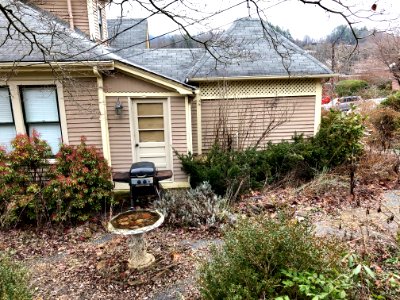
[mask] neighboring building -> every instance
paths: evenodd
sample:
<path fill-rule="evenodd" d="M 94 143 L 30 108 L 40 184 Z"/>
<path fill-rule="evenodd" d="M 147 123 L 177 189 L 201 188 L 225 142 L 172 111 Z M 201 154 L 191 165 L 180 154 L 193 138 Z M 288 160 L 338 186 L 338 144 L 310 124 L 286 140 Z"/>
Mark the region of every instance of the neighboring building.
<path fill-rule="evenodd" d="M 69 144 L 77 144 L 83 134 L 88 142 L 101 149 L 114 171 L 127 171 L 131 163 L 137 161 L 154 161 L 159 169 L 172 169 L 174 176 L 169 186 L 187 186 L 188 180 L 174 151 L 181 153 L 193 152 L 199 154 L 209 149 L 216 137 L 231 147 L 238 148 L 254 145 L 261 147 L 269 140 L 280 141 L 300 132 L 309 137 L 316 132 L 320 122 L 321 80 L 333 76 L 331 71 L 291 42 L 261 25 L 261 21 L 246 18 L 237 21 L 219 40 L 220 48 L 216 44 L 211 53 L 200 49 L 148 49 L 147 25 L 139 20 L 109 20 L 108 26 L 104 14 L 104 1 L 87 0 L 87 6 L 75 0 L 62 0 L 56 1 L 36 0 L 26 4 L 17 1 L 0 0 L 3 5 L 12 10 L 22 22 L 11 28 L 12 39 L 6 38 L 8 21 L 1 15 L 0 37 L 5 41 L 0 50 L 0 143 L 7 144 L 16 133 L 29 133 L 36 128 L 57 152 L 59 140 Z M 79 11 L 79 5 L 88 9 Z M 113 47 L 105 46 L 108 41 Z M 22 23 L 28 30 L 20 27 Z"/>

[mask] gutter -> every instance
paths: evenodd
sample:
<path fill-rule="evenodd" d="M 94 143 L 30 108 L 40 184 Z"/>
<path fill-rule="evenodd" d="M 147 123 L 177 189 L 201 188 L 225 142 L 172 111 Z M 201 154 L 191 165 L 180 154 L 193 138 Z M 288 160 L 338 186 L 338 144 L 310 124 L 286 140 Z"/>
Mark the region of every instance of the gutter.
<path fill-rule="evenodd" d="M 104 87 L 103 78 L 97 67 L 93 67 L 93 72 L 97 78 L 98 96 L 100 116 L 99 118 L 101 127 L 101 131 L 103 151 L 104 158 L 107 160 L 109 166 L 111 166 L 111 160 L 110 143 L 108 125 L 107 111 L 106 100 L 104 92 Z"/>
<path fill-rule="evenodd" d="M 256 80 L 277 79 L 299 79 L 316 78 L 314 79 L 321 78 L 330 78 L 339 76 L 339 74 L 334 73 L 336 74 L 331 73 L 333 74 L 327 74 L 305 75 L 295 75 L 291 76 L 287 75 L 287 76 L 282 75 L 278 76 L 248 76 L 226 77 L 197 77 L 191 78 L 190 77 L 189 82 L 199 82 L 214 81 L 218 81 L 222 80 L 224 81 L 245 80 Z"/>

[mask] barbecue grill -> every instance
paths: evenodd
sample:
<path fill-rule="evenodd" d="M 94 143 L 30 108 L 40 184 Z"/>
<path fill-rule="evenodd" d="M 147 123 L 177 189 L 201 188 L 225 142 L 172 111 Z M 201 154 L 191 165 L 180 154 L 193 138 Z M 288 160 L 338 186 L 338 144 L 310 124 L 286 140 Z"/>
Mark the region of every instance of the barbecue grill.
<path fill-rule="evenodd" d="M 138 196 L 141 195 L 155 194 L 160 198 L 160 186 L 159 181 L 171 178 L 172 176 L 172 171 L 169 170 L 157 171 L 155 166 L 153 162 L 138 162 L 132 164 L 128 172 L 119 172 L 113 173 L 113 181 L 129 183 L 130 193 L 131 209 L 133 209 L 134 205 L 138 200 Z"/>

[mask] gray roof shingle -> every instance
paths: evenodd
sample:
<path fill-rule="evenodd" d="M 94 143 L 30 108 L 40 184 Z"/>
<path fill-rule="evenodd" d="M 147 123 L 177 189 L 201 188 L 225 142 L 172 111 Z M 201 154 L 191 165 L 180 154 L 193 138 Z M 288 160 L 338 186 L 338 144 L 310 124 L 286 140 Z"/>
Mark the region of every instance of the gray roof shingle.
<path fill-rule="evenodd" d="M 211 48 L 211 53 L 216 57 L 213 57 L 208 51 L 198 63 L 190 75 L 191 78 L 224 77 L 270 76 L 305 76 L 327 74 L 333 74 L 328 68 L 302 49 L 269 27 L 265 22 L 261 23 L 260 19 L 242 18 L 234 22 L 234 23 Z"/>
<path fill-rule="evenodd" d="M 146 49 L 142 50 L 132 49 L 126 49 L 118 53 L 126 59 L 136 64 L 144 67 L 157 73 L 177 80 L 182 82 L 186 82 L 190 73 L 192 72 L 195 65 L 204 54 L 206 50 L 202 49 L 175 49 Z"/>
<path fill-rule="evenodd" d="M 106 47 L 100 46 L 89 40 L 86 35 L 78 31 L 72 31 L 65 22 L 49 13 L 19 1 L 7 0 L 0 0 L 0 3 L 7 9 L 11 10 L 15 17 L 14 23 L 20 30 L 16 30 L 13 26 L 9 26 L 9 21 L 5 18 L 4 14 L 0 14 L 0 62 L 24 62 L 75 61 L 87 61 L 110 60 L 114 58 Z"/>
<path fill-rule="evenodd" d="M 117 49 L 145 49 L 147 46 L 147 42 L 148 38 L 147 34 L 148 30 L 148 24 L 147 19 L 129 19 L 120 18 L 116 19 L 108 19 L 107 22 L 108 34 L 110 41 L 111 46 Z"/>

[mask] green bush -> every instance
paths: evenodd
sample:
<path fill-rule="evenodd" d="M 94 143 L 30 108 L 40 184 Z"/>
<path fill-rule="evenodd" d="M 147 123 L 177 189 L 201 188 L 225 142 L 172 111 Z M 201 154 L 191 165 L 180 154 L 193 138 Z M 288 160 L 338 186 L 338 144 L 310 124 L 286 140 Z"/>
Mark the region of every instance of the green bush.
<path fill-rule="evenodd" d="M 51 219 L 59 222 L 70 221 L 83 221 L 88 219 L 93 212 L 97 212 L 101 209 L 102 205 L 110 204 L 112 197 L 112 192 L 113 186 L 111 180 L 111 171 L 107 163 L 95 147 L 87 146 L 84 137 L 78 146 L 62 145 L 59 152 L 56 156 L 56 163 L 53 169 L 55 179 L 50 181 L 47 188 L 48 192 L 48 196 L 52 198 L 55 203 Z"/>
<path fill-rule="evenodd" d="M 20 134 L 11 142 L 12 148 L 11 153 L 5 153 L 5 151 L 0 151 L 0 188 L 0 201 L 1 225 L 5 225 L 21 221 L 34 221 L 40 224 L 47 220 L 49 215 L 48 212 L 49 208 L 45 198 L 45 189 L 47 180 L 52 178 L 53 174 L 49 170 L 49 165 L 48 161 L 52 156 L 51 150 L 49 146 L 45 141 L 41 140 L 37 131 L 30 136 Z"/>
<path fill-rule="evenodd" d="M 53 165 L 48 162 L 53 158 L 50 148 L 46 142 L 40 139 L 39 135 L 34 132 L 32 136 L 18 135 L 12 142 L 12 150 L 7 154 L 4 149 L 0 149 L 0 225 L 5 226 L 35 222 L 40 225 L 50 221 L 60 222 L 82 220 L 86 220 L 90 213 L 99 211 L 102 205 L 111 202 L 111 191 L 113 187 L 111 181 L 111 171 L 104 159 L 94 147 L 87 146 L 83 138 L 80 145 L 76 146 L 62 145 Z"/>
<path fill-rule="evenodd" d="M 342 249 L 333 241 L 323 240 L 315 238 L 312 233 L 312 228 L 307 224 L 290 221 L 287 217 L 278 220 L 260 218 L 255 220 L 246 220 L 239 223 L 236 228 L 227 232 L 224 239 L 224 244 L 219 248 L 213 248 L 211 259 L 203 264 L 200 270 L 199 282 L 201 295 L 206 299 L 272 299 L 286 294 L 292 299 L 311 299 L 298 294 L 298 286 L 287 287 L 283 282 L 288 277 L 283 273 L 286 269 L 295 272 L 313 272 L 331 278 L 342 272 L 341 260 L 342 256 Z"/>
<path fill-rule="evenodd" d="M 396 111 L 400 112 L 400 92 L 398 92 L 388 97 L 383 101 L 382 101 L 380 105 L 384 107 L 388 107 Z"/>
<path fill-rule="evenodd" d="M 368 88 L 368 84 L 366 81 L 362 80 L 342 80 L 337 83 L 335 87 L 335 91 L 338 95 L 339 97 L 346 96 L 357 95 L 360 91 L 365 89 Z"/>
<path fill-rule="evenodd" d="M 268 183 L 279 181 L 290 173 L 294 173 L 296 178 L 303 180 L 310 179 L 316 172 L 345 163 L 361 154 L 362 150 L 362 145 L 360 141 L 364 132 L 361 116 L 355 113 L 345 114 L 339 111 L 332 110 L 322 117 L 320 129 L 314 138 L 306 139 L 301 136 L 294 136 L 291 142 L 286 141 L 276 144 L 269 143 L 264 150 L 257 150 L 250 148 L 242 151 L 224 150 L 216 145 L 204 156 L 196 157 L 191 154 L 187 155 L 178 155 L 182 163 L 183 170 L 190 175 L 192 188 L 205 181 L 210 182 L 214 191 L 220 195 L 224 195 L 228 190 L 231 195 L 233 191 L 242 191 L 259 188 Z"/>
<path fill-rule="evenodd" d="M 369 120 L 373 127 L 372 135 L 370 140 L 384 151 L 392 147 L 393 143 L 397 142 L 399 137 L 400 121 L 400 112 L 394 110 L 388 107 L 385 107 L 380 109 L 374 110 L 370 115 Z"/>
<path fill-rule="evenodd" d="M 12 300 L 16 299 L 21 300 L 25 300 L 32 299 L 32 296 L 28 287 L 28 276 L 26 270 L 19 264 L 14 262 L 8 257 L 3 254 L 0 257 L 0 300 Z"/>
<path fill-rule="evenodd" d="M 319 169 L 334 167 L 349 161 L 350 159 L 358 157 L 363 152 L 363 146 L 360 139 L 363 137 L 365 128 L 363 124 L 363 119 L 359 114 L 353 113 L 346 114 L 336 110 L 332 110 L 323 116 L 322 115 L 320 129 L 312 141 L 312 154 L 310 158 L 310 164 Z"/>

